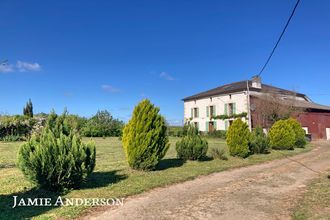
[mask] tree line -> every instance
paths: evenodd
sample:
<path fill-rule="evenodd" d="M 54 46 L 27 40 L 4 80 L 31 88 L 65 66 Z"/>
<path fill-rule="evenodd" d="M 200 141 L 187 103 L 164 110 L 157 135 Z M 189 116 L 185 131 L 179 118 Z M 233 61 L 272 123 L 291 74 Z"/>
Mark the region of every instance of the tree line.
<path fill-rule="evenodd" d="M 34 114 L 33 109 L 33 104 L 31 98 L 26 104 L 23 109 L 23 115 L 0 115 L 0 140 L 7 141 L 16 141 L 25 140 L 29 138 L 33 133 L 40 133 L 42 129 L 46 124 L 47 118 L 53 114 L 54 114 L 54 110 L 49 114 L 44 113 Z M 100 110 L 93 116 L 88 118 L 73 114 L 69 114 L 69 112 L 65 109 L 63 113 L 66 117 L 65 118 L 66 122 L 65 123 L 69 125 L 71 129 L 78 131 L 82 136 L 91 137 L 118 137 L 122 135 L 122 131 L 124 126 L 124 122 L 118 119 L 114 118 L 108 110 Z"/>

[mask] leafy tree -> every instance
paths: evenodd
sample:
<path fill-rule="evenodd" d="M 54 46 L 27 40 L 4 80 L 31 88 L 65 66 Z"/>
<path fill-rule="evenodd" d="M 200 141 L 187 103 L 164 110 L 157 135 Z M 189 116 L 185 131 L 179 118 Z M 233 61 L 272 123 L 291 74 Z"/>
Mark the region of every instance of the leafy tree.
<path fill-rule="evenodd" d="M 198 132 L 198 129 L 191 125 L 189 125 L 187 131 L 187 135 L 182 138 L 181 140 L 176 143 L 176 149 L 178 158 L 185 160 L 199 160 L 206 157 L 207 152 L 208 148 L 208 144 L 207 140 L 201 137 Z"/>
<path fill-rule="evenodd" d="M 31 99 L 29 99 L 29 100 L 26 104 L 26 105 L 23 109 L 23 115 L 27 116 L 32 118 L 33 116 L 33 105 Z"/>
<path fill-rule="evenodd" d="M 287 120 L 280 120 L 274 123 L 269 132 L 270 144 L 270 145 L 273 149 L 288 150 L 293 150 L 295 145 L 296 137 L 295 138 L 295 133 L 291 126 Z"/>
<path fill-rule="evenodd" d="M 106 110 L 102 110 L 104 111 L 99 111 L 91 118 L 86 122 L 82 130 L 84 136 L 93 137 L 118 136 L 116 137 L 121 136 L 124 123 L 121 121 L 113 118 L 111 114 Z"/>
<path fill-rule="evenodd" d="M 229 129 L 228 128 L 226 139 L 230 154 L 233 156 L 237 156 L 242 157 L 244 158 L 248 156 L 250 152 L 249 149 L 249 144 L 251 136 L 251 134 L 249 130 L 248 125 L 240 119 L 235 119 Z"/>
<path fill-rule="evenodd" d="M 123 133 L 123 146 L 128 163 L 131 168 L 139 170 L 152 170 L 156 167 L 159 162 L 165 155 L 169 147 L 168 138 L 166 134 L 167 127 L 166 126 L 164 117 L 159 114 L 159 108 L 154 106 L 148 99 L 144 99 L 134 109 L 132 117 L 128 123 L 124 128 Z"/>
<path fill-rule="evenodd" d="M 77 187 L 91 174 L 95 166 L 95 158 L 96 152 L 95 145 L 92 141 L 86 144 L 82 142 L 78 134 L 67 129 L 64 118 L 66 117 L 65 113 L 61 116 L 57 116 L 53 111 L 49 116 L 46 127 L 38 137 L 33 135 L 29 141 L 20 147 L 18 155 L 18 166 L 29 180 L 43 188 L 53 191 L 63 191 L 63 190 Z"/>

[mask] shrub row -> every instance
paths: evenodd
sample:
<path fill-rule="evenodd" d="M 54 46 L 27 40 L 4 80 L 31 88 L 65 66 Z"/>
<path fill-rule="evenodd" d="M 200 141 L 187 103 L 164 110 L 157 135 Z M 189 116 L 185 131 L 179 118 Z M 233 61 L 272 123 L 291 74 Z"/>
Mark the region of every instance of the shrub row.
<path fill-rule="evenodd" d="M 306 144 L 305 133 L 298 121 L 292 118 L 285 120 L 280 120 L 274 123 L 269 132 L 268 138 L 267 136 L 260 127 L 255 128 L 252 133 L 249 130 L 247 124 L 240 119 L 236 119 L 233 123 L 229 128 L 227 134 L 227 139 L 226 139 L 230 154 L 233 156 L 238 156 L 244 158 L 252 154 L 268 153 L 272 147 L 273 149 L 286 150 L 291 150 L 297 147 L 304 147 Z"/>

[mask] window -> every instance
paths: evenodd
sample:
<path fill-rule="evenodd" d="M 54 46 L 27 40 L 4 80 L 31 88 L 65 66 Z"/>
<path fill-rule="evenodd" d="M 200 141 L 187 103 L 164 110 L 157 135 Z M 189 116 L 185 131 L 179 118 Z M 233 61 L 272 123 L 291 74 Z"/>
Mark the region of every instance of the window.
<path fill-rule="evenodd" d="M 228 129 L 232 124 L 234 120 L 225 120 L 225 130 L 229 130 Z"/>
<path fill-rule="evenodd" d="M 208 127 L 209 125 L 208 130 L 210 132 L 212 132 L 216 130 L 216 126 L 215 122 L 211 121 L 213 122 L 209 122 L 209 123 Z"/>
<path fill-rule="evenodd" d="M 209 116 L 214 117 L 216 116 L 216 106 L 214 105 L 212 106 L 207 106 L 206 109 L 206 113 L 207 117 L 211 117 Z"/>
<path fill-rule="evenodd" d="M 228 106 L 228 113 L 229 115 L 233 115 L 234 111 L 234 104 L 233 103 L 229 103 Z"/>
<path fill-rule="evenodd" d="M 194 118 L 198 118 L 199 116 L 199 109 L 197 108 L 192 108 L 191 111 L 191 117 Z"/>
<path fill-rule="evenodd" d="M 234 120 L 229 120 L 229 126 L 231 126 L 233 124 Z"/>
<path fill-rule="evenodd" d="M 236 114 L 236 103 L 227 103 L 229 104 L 225 104 L 225 115 L 231 115 Z"/>
<path fill-rule="evenodd" d="M 308 127 L 302 127 L 305 132 L 305 134 L 309 134 Z"/>
<path fill-rule="evenodd" d="M 211 116 L 215 116 L 215 106 L 210 106 L 210 114 Z"/>

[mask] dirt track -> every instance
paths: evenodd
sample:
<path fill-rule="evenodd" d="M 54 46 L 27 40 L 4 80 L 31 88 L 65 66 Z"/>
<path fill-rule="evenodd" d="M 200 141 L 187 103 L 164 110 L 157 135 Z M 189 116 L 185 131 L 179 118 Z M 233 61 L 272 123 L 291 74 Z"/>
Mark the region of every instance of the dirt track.
<path fill-rule="evenodd" d="M 330 142 L 314 142 L 315 147 L 312 151 L 292 157 L 252 166 L 222 172 L 198 178 L 194 180 L 162 188 L 158 188 L 154 190 L 126 199 L 124 206 L 114 209 L 110 209 L 104 212 L 93 213 L 92 216 L 86 216 L 86 219 L 290 219 L 291 211 L 298 199 L 303 193 L 307 183 L 311 180 L 319 176 L 319 173 L 330 169 Z"/>

